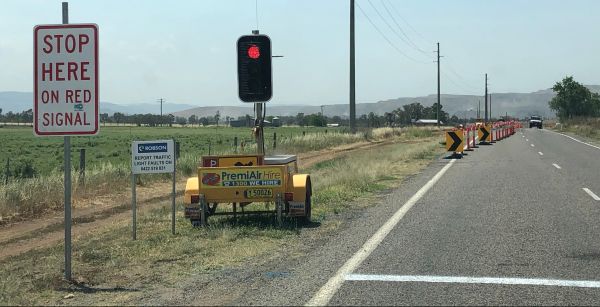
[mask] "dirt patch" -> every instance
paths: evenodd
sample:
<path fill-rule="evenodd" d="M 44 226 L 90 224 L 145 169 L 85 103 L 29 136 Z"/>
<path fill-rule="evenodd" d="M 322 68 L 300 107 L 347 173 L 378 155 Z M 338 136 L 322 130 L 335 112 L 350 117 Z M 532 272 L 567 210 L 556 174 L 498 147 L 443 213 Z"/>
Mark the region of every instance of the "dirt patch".
<path fill-rule="evenodd" d="M 0 260 L 26 252 L 31 250 L 50 247 L 61 243 L 64 237 L 62 212 L 53 212 L 49 216 L 21 221 L 17 223 L 5 225 L 0 229 L 0 243 L 4 247 L 0 252 Z M 91 199 L 85 199 L 77 202 L 73 207 L 73 222 L 72 235 L 74 239 L 83 234 L 112 224 L 116 222 L 131 219 L 130 205 L 131 189 L 112 195 L 105 195 Z M 393 144 L 395 141 L 382 141 L 380 142 L 363 142 L 340 146 L 325 150 L 305 153 L 299 155 L 299 167 L 303 169 L 323 161 L 333 159 L 347 153 L 370 149 L 375 147 Z M 171 182 L 157 182 L 144 186 L 136 187 L 139 213 L 143 213 L 159 207 L 169 201 L 170 197 Z M 177 183 L 177 203 L 181 203 L 186 179 L 180 179 Z"/>

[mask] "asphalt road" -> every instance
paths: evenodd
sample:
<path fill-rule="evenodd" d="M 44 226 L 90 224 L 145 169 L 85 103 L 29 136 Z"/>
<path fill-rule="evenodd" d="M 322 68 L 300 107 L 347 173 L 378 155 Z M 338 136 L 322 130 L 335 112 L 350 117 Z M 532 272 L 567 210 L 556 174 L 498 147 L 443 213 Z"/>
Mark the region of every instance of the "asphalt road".
<path fill-rule="evenodd" d="M 303 305 L 307 303 L 337 305 L 600 305 L 600 200 L 593 197 L 600 194 L 600 149 L 545 130 L 523 129 L 523 132 L 489 146 L 482 146 L 460 160 L 439 160 L 421 174 L 410 179 L 399 189 L 390 192 L 382 203 L 359 213 L 334 237 L 324 239 L 309 248 L 305 256 L 272 263 L 273 272 L 256 272 L 248 278 L 247 289 L 227 303 L 237 305 Z"/>

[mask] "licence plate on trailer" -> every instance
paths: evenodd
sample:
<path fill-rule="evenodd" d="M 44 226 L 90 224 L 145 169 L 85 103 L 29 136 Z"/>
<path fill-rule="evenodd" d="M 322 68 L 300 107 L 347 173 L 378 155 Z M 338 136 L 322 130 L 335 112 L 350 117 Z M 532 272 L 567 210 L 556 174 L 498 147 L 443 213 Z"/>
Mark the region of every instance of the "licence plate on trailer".
<path fill-rule="evenodd" d="M 245 190 L 244 195 L 245 193 L 245 197 L 250 199 L 253 198 L 269 198 L 273 196 L 273 192 L 272 189 L 247 189 L 249 190 Z"/>

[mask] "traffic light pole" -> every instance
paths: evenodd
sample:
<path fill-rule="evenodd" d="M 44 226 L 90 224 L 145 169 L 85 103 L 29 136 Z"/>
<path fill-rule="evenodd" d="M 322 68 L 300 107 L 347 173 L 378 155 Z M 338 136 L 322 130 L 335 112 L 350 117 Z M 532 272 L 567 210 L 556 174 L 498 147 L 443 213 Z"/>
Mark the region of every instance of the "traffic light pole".
<path fill-rule="evenodd" d="M 255 103 L 256 117 L 255 122 L 254 133 L 256 138 L 257 146 L 257 154 L 261 155 L 265 155 L 264 148 L 264 137 L 263 128 L 264 122 L 263 113 L 264 103 Z"/>

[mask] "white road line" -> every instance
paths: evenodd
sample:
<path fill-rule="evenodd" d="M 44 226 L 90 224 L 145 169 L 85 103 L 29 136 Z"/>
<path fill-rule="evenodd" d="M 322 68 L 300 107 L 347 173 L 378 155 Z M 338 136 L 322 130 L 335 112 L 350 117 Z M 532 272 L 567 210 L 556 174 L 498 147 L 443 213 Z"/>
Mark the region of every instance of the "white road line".
<path fill-rule="evenodd" d="M 562 168 L 558 165 L 554 163 L 552 164 L 555 168 L 560 169 Z"/>
<path fill-rule="evenodd" d="M 335 294 L 344 282 L 346 275 L 351 274 L 378 246 L 399 222 L 408 211 L 423 197 L 448 170 L 457 160 L 452 160 L 446 165 L 405 203 L 401 206 L 391 218 L 387 220 L 385 224 L 379 228 L 377 232 L 365 242 L 361 248 L 348 260 L 344 264 L 319 290 L 305 306 L 322 306 L 327 305 L 330 300 Z"/>
<path fill-rule="evenodd" d="M 591 196 L 594 200 L 599 201 L 600 201 L 600 197 L 594 193 L 589 189 L 587 188 L 583 188 L 584 191 Z"/>
<path fill-rule="evenodd" d="M 538 152 L 539 155 L 543 156 L 544 154 L 542 152 Z"/>
<path fill-rule="evenodd" d="M 531 147 L 535 147 L 535 145 L 533 144 L 531 144 Z"/>
<path fill-rule="evenodd" d="M 530 140 L 526 139 L 527 142 Z"/>
<path fill-rule="evenodd" d="M 557 134 L 564 136 L 582 144 L 598 149 L 600 149 L 600 147 L 595 145 L 590 144 L 577 139 L 568 135 L 561 133 L 549 130 L 546 130 L 546 131 Z"/>
<path fill-rule="evenodd" d="M 584 280 L 568 280 L 548 279 L 526 278 L 509 278 L 487 277 L 474 277 L 452 276 L 419 276 L 383 275 L 374 275 L 352 274 L 345 277 L 347 281 L 375 281 L 398 282 L 415 282 L 438 283 L 482 284 L 517 285 L 548 286 L 568 287 L 589 288 L 600 288 L 600 281 Z"/>

